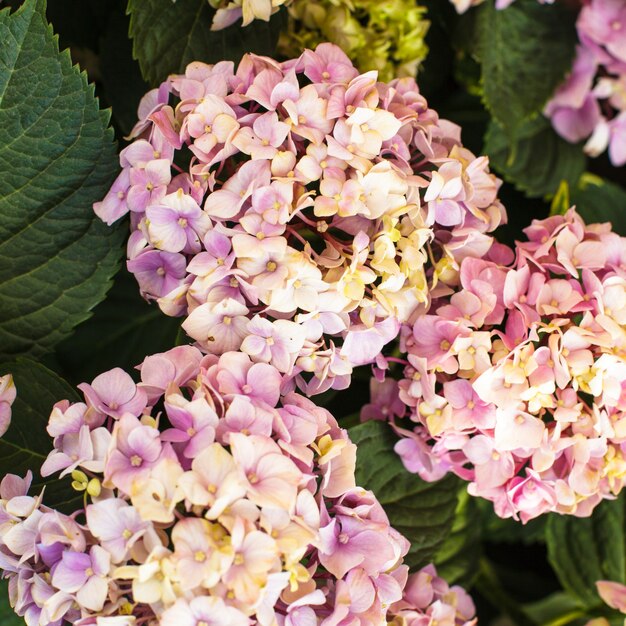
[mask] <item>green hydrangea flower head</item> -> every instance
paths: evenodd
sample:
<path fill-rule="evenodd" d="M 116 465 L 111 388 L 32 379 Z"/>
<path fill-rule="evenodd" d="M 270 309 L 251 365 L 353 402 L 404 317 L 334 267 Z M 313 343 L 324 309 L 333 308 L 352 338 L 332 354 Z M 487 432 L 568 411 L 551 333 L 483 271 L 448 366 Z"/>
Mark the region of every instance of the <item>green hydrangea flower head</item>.
<path fill-rule="evenodd" d="M 295 0 L 289 7 L 289 28 L 280 36 L 279 51 L 286 56 L 296 56 L 305 48 L 314 49 L 319 43 L 327 41 L 340 46 L 353 61 L 360 71 L 378 70 L 380 80 L 387 81 L 397 77 L 415 76 L 420 63 L 424 60 L 428 51 L 425 39 L 430 24 L 426 17 L 426 8 L 416 4 L 414 0 L 318 0 L 314 3 L 307 0 Z"/>

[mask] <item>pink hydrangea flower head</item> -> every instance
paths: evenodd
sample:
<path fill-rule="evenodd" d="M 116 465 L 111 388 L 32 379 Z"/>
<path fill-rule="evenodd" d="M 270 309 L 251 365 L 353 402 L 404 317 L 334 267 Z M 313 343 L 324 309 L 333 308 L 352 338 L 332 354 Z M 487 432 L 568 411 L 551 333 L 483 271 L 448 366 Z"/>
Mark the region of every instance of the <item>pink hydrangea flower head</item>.
<path fill-rule="evenodd" d="M 242 349 L 254 362 L 270 364 L 308 394 L 347 387 L 354 365 L 371 364 L 404 324 L 440 290 L 458 282 L 458 265 L 465 256 L 481 256 L 493 243 L 489 233 L 507 217 L 497 195 L 500 182 L 489 171 L 486 157 L 477 157 L 461 146 L 459 129 L 429 108 L 412 78 L 378 83 L 376 71 L 360 75 L 341 49 L 328 43 L 283 63 L 253 55 L 244 56 L 236 70 L 232 64 L 190 64 L 183 75 L 174 75 L 145 97 L 131 142 L 119 159 L 125 173 L 95 210 L 109 224 L 127 211 L 132 212 L 127 268 L 136 275 L 143 297 L 156 301 L 166 314 L 185 316 L 183 327 L 204 351 L 217 355 Z M 219 22 L 243 14 L 245 23 L 258 8 L 265 20 L 278 4 L 265 0 L 218 5 Z"/>
<path fill-rule="evenodd" d="M 626 101 L 624 89 L 626 74 L 626 8 L 621 0 L 591 0 L 582 4 L 577 23 L 579 42 L 575 60 L 571 71 L 545 108 L 544 113 L 550 118 L 556 132 L 570 142 L 574 143 L 585 140 L 584 151 L 589 155 L 595 157 L 606 151 L 612 164 L 619 167 L 626 163 L 626 151 L 623 146 L 626 135 Z"/>
<path fill-rule="evenodd" d="M 383 395 L 375 385 L 372 404 L 363 408 L 362 419 L 388 419 L 402 438 L 395 447 L 407 470 L 434 481 L 450 470 L 469 482 L 469 493 L 493 501 L 497 515 L 526 521 L 550 511 L 586 517 L 603 498 L 615 498 L 626 482 L 623 446 L 626 439 L 626 337 L 624 327 L 626 304 L 626 265 L 622 254 L 614 254 L 614 246 L 626 247 L 626 239 L 611 232 L 610 225 L 585 224 L 573 208 L 565 214 L 535 221 L 525 230 L 528 240 L 516 243 L 514 254 L 503 255 L 504 263 L 486 259 L 465 258 L 460 264 L 460 285 L 433 301 L 430 312 L 402 328 L 401 347 L 407 352 L 403 379 L 397 382 L 385 378 Z M 399 400 L 407 408 L 390 410 Z"/>
<path fill-rule="evenodd" d="M 0 484 L 0 567 L 9 579 L 16 613 L 43 626 L 57 626 L 62 621 L 84 625 L 126 626 L 150 622 L 175 625 L 226 624 L 230 626 L 337 623 L 356 619 L 368 624 L 386 623 L 415 611 L 457 624 L 472 624 L 473 606 L 463 592 L 428 573 L 410 584 L 403 595 L 408 569 L 402 562 L 409 549 L 408 541 L 393 528 L 375 495 L 355 485 L 356 448 L 331 414 L 282 384 L 290 378 L 267 362 L 253 362 L 247 353 L 235 352 L 205 356 L 195 347 L 183 346 L 146 358 L 139 368 L 141 382 L 136 384 L 120 370 L 103 373 L 90 385 L 80 385 L 87 402 L 59 402 L 52 411 L 49 429 L 54 438 L 47 470 L 71 472 L 74 489 L 85 493 L 84 505 L 69 516 L 47 508 L 40 497 L 28 496 L 31 478 L 5 477 Z M 105 449 L 89 455 L 80 448 L 104 431 Z M 386 383 L 379 397 L 392 400 L 394 387 Z M 401 408 L 401 402 L 391 402 L 386 415 L 395 415 Z"/>
<path fill-rule="evenodd" d="M 622 70 L 626 68 L 626 7 L 618 0 L 593 0 L 582 8 L 578 22 L 578 30 L 583 42 L 591 46 L 594 51 L 600 56 L 605 56 L 602 60 L 606 62 L 609 68 L 621 65 Z"/>

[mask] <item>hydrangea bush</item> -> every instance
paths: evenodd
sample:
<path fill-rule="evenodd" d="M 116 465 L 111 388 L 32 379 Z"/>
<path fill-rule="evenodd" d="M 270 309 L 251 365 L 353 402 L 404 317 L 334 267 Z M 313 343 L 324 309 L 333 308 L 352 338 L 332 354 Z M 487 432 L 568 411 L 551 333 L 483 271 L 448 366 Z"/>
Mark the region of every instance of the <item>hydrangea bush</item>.
<path fill-rule="evenodd" d="M 0 12 L 0 619 L 7 626 L 469 626 L 612 626 L 626 615 L 626 221 L 624 94 L 626 0 L 322 0 L 76 0 L 7 0 Z"/>

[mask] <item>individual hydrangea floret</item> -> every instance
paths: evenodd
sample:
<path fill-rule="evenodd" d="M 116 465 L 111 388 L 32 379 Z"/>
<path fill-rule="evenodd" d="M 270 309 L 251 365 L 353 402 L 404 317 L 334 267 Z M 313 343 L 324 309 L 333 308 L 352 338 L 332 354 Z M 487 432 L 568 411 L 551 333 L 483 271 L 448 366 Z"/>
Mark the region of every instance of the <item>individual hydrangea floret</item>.
<path fill-rule="evenodd" d="M 596 587 L 598 594 L 607 605 L 625 615 L 626 615 L 626 586 L 617 582 L 605 580 L 596 581 Z M 610 626 L 611 622 L 603 617 L 599 617 L 588 621 L 585 626 Z"/>
<path fill-rule="evenodd" d="M 495 244 L 484 259 L 466 258 L 461 265 L 459 286 L 450 294 L 433 302 L 431 311 L 403 329 L 402 348 L 407 352 L 403 380 L 374 384 L 373 404 L 364 410 L 364 419 L 391 419 L 402 438 L 395 446 L 406 468 L 431 481 L 450 471 L 470 482 L 469 493 L 494 501 L 496 514 L 525 521 L 550 511 L 586 517 L 602 499 L 616 497 L 626 479 L 626 239 L 612 232 L 609 224 L 586 225 L 573 209 L 565 215 L 535 221 L 525 231 L 529 241 L 517 243 L 514 251 Z M 409 409 L 399 406 L 398 397 Z"/>
<path fill-rule="evenodd" d="M 6 433 L 11 423 L 12 405 L 16 397 L 16 389 L 11 375 L 9 374 L 0 377 L 0 437 Z"/>
<path fill-rule="evenodd" d="M 430 24 L 426 17 L 427 9 L 411 0 L 325 0 L 312 3 L 305 0 L 296 0 L 289 8 L 289 27 L 280 34 L 279 51 L 288 56 L 298 54 L 303 48 L 313 48 L 322 42 L 328 41 L 338 45 L 354 62 L 361 71 L 377 70 L 382 81 L 404 76 L 415 76 L 419 66 L 429 51 L 424 41 Z"/>
<path fill-rule="evenodd" d="M 110 224 L 130 211 L 132 233 L 128 243 L 128 269 L 136 276 L 143 296 L 155 300 L 167 314 L 186 316 L 182 327 L 205 351 L 218 355 L 241 348 L 255 362 L 271 364 L 309 394 L 348 387 L 354 366 L 373 362 L 386 344 L 397 336 L 399 325 L 428 304 L 433 295 L 455 277 L 461 258 L 482 255 L 491 244 L 490 233 L 506 216 L 496 194 L 500 183 L 489 171 L 486 157 L 476 157 L 460 144 L 460 129 L 430 110 L 412 78 L 377 83 L 377 72 L 359 73 L 338 46 L 323 44 L 284 64 L 251 54 L 244 57 L 235 72 L 233 63 L 189 64 L 185 74 L 173 76 L 142 99 L 132 142 L 119 156 L 123 170 L 104 200 L 95 205 L 96 213 Z"/>
<path fill-rule="evenodd" d="M 73 488 L 85 494 L 84 508 L 68 516 L 44 506 L 41 497 L 27 496 L 31 478 L 5 477 L 0 486 L 0 566 L 8 578 L 12 605 L 29 626 L 59 625 L 64 622 L 82 626 L 130 626 L 151 623 L 173 626 L 204 623 L 237 626 L 297 626 L 301 624 L 385 623 L 388 606 L 401 601 L 408 568 L 401 563 L 410 545 L 391 525 L 374 495 L 354 484 L 356 448 L 328 412 L 296 393 L 281 394 L 282 374 L 268 363 L 254 363 L 241 351 L 205 356 L 189 345 L 147 358 L 139 368 L 142 381 L 137 384 L 121 369 L 112 370 L 81 386 L 84 402 L 58 402 L 50 417 L 48 429 L 55 446 L 42 468 L 42 474 L 71 474 Z"/>

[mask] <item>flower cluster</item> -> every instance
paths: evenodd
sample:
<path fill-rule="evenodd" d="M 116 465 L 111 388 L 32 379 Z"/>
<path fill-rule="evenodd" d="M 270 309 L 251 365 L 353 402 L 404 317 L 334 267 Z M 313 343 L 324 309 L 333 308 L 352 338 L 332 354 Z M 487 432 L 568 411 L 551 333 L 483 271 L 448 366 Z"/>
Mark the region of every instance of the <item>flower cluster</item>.
<path fill-rule="evenodd" d="M 391 527 L 375 495 L 354 485 L 355 447 L 328 412 L 293 392 L 281 397 L 282 376 L 271 364 L 253 363 L 245 353 L 203 356 L 195 347 L 183 346 L 147 358 L 140 367 L 140 384 L 119 368 L 100 375 L 90 384 L 80 384 L 85 402 L 58 402 L 49 419 L 48 432 L 54 439 L 54 448 L 42 468 L 42 474 L 72 475 L 74 489 L 85 494 L 85 508 L 68 516 L 44 506 L 40 497 L 27 496 L 30 478 L 5 477 L 0 486 L 0 565 L 9 578 L 12 604 L 29 626 L 59 625 L 64 621 L 83 626 L 115 626 L 147 623 L 156 618 L 164 626 L 185 624 L 272 625 L 298 626 L 303 624 L 384 623 L 387 607 L 401 600 L 408 569 L 401 562 L 409 543 Z"/>
<path fill-rule="evenodd" d="M 474 618 L 475 608 L 472 600 L 465 590 L 458 586 L 449 587 L 445 580 L 437 576 L 436 568 L 432 565 L 428 565 L 409 577 L 405 586 L 402 600 L 390 607 L 387 623 L 391 626 L 474 626 L 478 621 Z"/>
<path fill-rule="evenodd" d="M 284 64 L 265 57 L 246 55 L 235 72 L 231 63 L 189 65 L 184 75 L 173 76 L 142 99 L 133 142 L 119 155 L 123 170 L 103 201 L 95 204 L 95 212 L 109 224 L 130 211 L 132 232 L 128 245 L 128 269 L 135 274 L 144 298 L 155 299 L 167 314 L 188 316 L 182 327 L 204 350 L 217 355 L 240 348 L 256 362 L 268 362 L 297 382 L 308 394 L 348 387 L 353 366 L 372 362 L 416 309 L 427 304 L 436 284 L 452 279 L 463 256 L 480 256 L 491 244 L 490 233 L 506 216 L 496 194 L 500 183 L 488 170 L 488 159 L 475 156 L 460 145 L 460 129 L 430 110 L 412 78 L 379 84 L 375 71 L 360 75 L 345 54 L 335 45 L 323 44 Z"/>
<path fill-rule="evenodd" d="M 12 412 L 11 408 L 16 396 L 16 389 L 11 375 L 9 374 L 0 377 L 0 437 L 5 434 L 9 427 L 11 422 L 11 416 Z"/>
<path fill-rule="evenodd" d="M 607 150 L 611 162 L 616 166 L 626 165 L 626 3 L 622 0 L 591 0 L 583 6 L 578 18 L 577 28 L 580 41 L 571 73 L 546 106 L 545 113 L 551 120 L 555 129 L 563 138 L 573 143 L 587 139 L 585 150 L 590 156 L 597 156 Z"/>
<path fill-rule="evenodd" d="M 322 42 L 328 41 L 338 45 L 354 62 L 361 71 L 377 70 L 381 80 L 390 80 L 397 77 L 416 75 L 419 64 L 425 59 L 428 50 L 424 40 L 430 24 L 425 18 L 426 8 L 418 5 L 412 0 L 324 0 L 313 3 L 302 0 L 296 0 L 289 8 L 290 21 L 288 29 L 282 33 L 278 49 L 287 56 L 296 55 L 305 48 L 313 48 Z"/>
<path fill-rule="evenodd" d="M 455 7 L 458 13 L 465 13 L 470 8 L 481 4 L 486 0 L 450 0 Z M 495 7 L 499 10 L 509 7 L 516 0 L 496 0 Z M 543 4 L 553 4 L 555 0 L 537 0 Z"/>
<path fill-rule="evenodd" d="M 434 302 L 431 312 L 404 329 L 402 344 L 408 354 L 403 378 L 398 384 L 389 379 L 375 389 L 373 404 L 364 409 L 363 419 L 392 419 L 403 438 L 395 446 L 407 469 L 431 481 L 451 470 L 470 482 L 469 493 L 492 500 L 498 515 L 527 520 L 548 511 L 586 516 L 601 499 L 618 494 L 626 478 L 626 239 L 610 231 L 610 225 L 586 225 L 572 208 L 566 215 L 535 222 L 525 230 L 529 241 L 517 244 L 515 251 L 495 244 L 484 259 L 466 258 L 461 265 L 460 284 L 452 294 Z M 405 413 L 404 403 L 409 407 L 410 428 L 395 420 Z"/>

